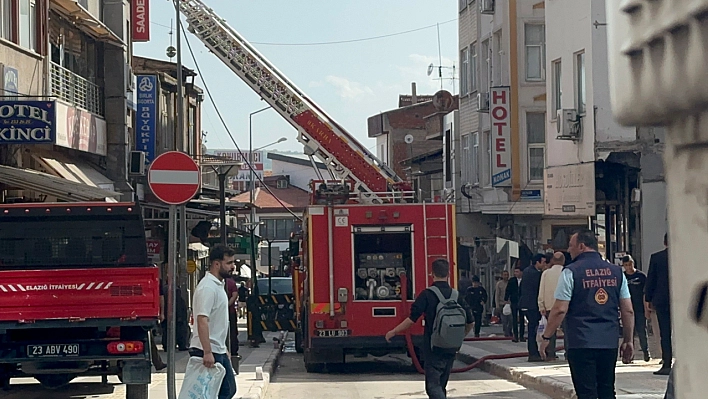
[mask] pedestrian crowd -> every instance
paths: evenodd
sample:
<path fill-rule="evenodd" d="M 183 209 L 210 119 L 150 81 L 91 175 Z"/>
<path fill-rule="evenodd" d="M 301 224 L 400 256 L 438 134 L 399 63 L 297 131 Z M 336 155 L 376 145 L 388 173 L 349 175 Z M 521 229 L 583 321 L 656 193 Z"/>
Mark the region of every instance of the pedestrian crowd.
<path fill-rule="evenodd" d="M 657 375 L 670 375 L 665 399 L 673 399 L 672 351 L 668 261 L 668 239 L 664 236 L 665 250 L 652 254 L 647 275 L 637 269 L 633 257 L 627 254 L 621 258 L 621 266 L 610 263 L 599 252 L 597 236 L 591 230 L 583 230 L 571 235 L 567 250 L 534 255 L 529 265 L 515 265 L 512 278 L 508 269 L 502 272 L 491 297 L 494 316 L 499 318 L 505 335 L 515 342 L 526 342 L 529 362 L 557 361 L 556 340 L 562 332 L 565 358 L 569 366 L 577 399 L 615 399 L 615 371 L 618 358 L 624 363 L 632 363 L 634 359 L 634 337 L 638 338 L 644 361 L 651 361 L 647 335 L 647 322 L 654 312 L 658 320 L 661 343 L 661 368 L 653 373 Z M 410 316 L 385 335 L 387 340 L 413 326 L 421 316 L 425 319 L 425 342 L 423 354 L 426 392 L 431 399 L 447 398 L 447 384 L 454 359 L 454 353 L 461 347 L 464 336 L 473 330 L 475 337 L 479 337 L 490 297 L 476 275 L 470 281 L 460 281 L 460 294 L 449 285 L 449 263 L 442 258 L 432 264 L 434 284 L 418 296 L 412 307 Z"/>

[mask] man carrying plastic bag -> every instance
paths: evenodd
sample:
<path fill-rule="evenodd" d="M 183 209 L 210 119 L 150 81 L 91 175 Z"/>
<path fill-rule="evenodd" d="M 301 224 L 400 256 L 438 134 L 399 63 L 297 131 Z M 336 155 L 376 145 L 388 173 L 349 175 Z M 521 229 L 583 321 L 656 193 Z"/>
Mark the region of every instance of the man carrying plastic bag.
<path fill-rule="evenodd" d="M 214 367 L 208 368 L 203 365 L 203 358 L 195 357 L 191 357 L 188 362 L 182 387 L 178 399 L 216 399 L 218 397 L 226 371 L 221 364 L 216 363 Z"/>
<path fill-rule="evenodd" d="M 189 352 L 191 356 L 190 363 L 199 362 L 194 358 L 200 358 L 203 366 L 195 365 L 192 369 L 188 366 L 185 376 L 185 382 L 180 393 L 180 399 L 231 399 L 237 391 L 236 382 L 226 344 L 229 327 L 228 300 L 226 292 L 224 279 L 229 278 L 234 268 L 235 253 L 232 249 L 221 246 L 217 246 L 211 249 L 209 257 L 210 265 L 209 271 L 198 285 L 194 295 L 193 304 L 195 319 L 195 326 Z M 193 388 L 195 384 L 187 385 L 188 381 L 195 381 L 198 389 L 202 389 L 196 397 L 184 392 Z M 217 383 L 215 382 L 221 377 L 220 388 L 217 396 L 207 388 Z"/>

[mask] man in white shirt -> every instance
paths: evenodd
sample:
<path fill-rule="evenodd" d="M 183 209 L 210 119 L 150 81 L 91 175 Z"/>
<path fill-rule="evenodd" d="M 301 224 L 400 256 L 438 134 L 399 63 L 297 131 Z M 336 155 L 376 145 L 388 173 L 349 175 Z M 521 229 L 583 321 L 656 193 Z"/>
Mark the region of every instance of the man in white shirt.
<path fill-rule="evenodd" d="M 225 279 L 230 277 L 234 269 L 235 253 L 232 249 L 218 245 L 211 249 L 209 257 L 210 267 L 208 272 L 198 285 L 194 295 L 193 304 L 193 313 L 195 317 L 195 326 L 191 343 L 190 355 L 203 358 L 203 365 L 210 368 L 214 367 L 215 363 L 219 363 L 227 370 L 217 398 L 222 399 L 231 399 L 237 391 L 235 378 L 226 343 L 229 327 L 228 299 L 225 289 Z"/>
<path fill-rule="evenodd" d="M 561 252 L 555 252 L 551 260 L 549 268 L 543 272 L 541 276 L 538 300 L 539 312 L 548 319 L 550 311 L 555 301 L 555 293 L 558 282 L 565 263 L 565 255 Z M 550 361 L 558 359 L 555 352 L 556 340 L 556 332 L 545 332 L 546 336 L 550 336 L 551 338 L 547 351 L 546 359 Z"/>

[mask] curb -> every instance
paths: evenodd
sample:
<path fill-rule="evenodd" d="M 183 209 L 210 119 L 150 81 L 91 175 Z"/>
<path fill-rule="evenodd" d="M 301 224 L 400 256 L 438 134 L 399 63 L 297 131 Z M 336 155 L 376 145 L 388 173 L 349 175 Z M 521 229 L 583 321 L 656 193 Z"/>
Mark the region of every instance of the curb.
<path fill-rule="evenodd" d="M 261 399 L 265 398 L 271 378 L 276 372 L 280 358 L 283 353 L 283 349 L 287 336 L 287 332 L 282 332 L 280 338 L 279 337 L 280 343 L 278 350 L 273 350 L 263 366 L 263 376 L 261 381 L 255 384 L 245 395 L 233 398 L 235 399 Z"/>
<path fill-rule="evenodd" d="M 553 399 L 577 399 L 573 387 L 557 381 L 553 381 L 543 377 L 535 377 L 519 371 L 514 370 L 510 367 L 502 365 L 493 361 L 486 360 L 481 364 L 480 369 L 497 377 L 505 379 L 519 384 L 527 388 L 532 389 L 548 396 Z M 467 364 L 471 364 L 479 360 L 479 358 L 465 353 L 457 353 L 457 359 Z"/>

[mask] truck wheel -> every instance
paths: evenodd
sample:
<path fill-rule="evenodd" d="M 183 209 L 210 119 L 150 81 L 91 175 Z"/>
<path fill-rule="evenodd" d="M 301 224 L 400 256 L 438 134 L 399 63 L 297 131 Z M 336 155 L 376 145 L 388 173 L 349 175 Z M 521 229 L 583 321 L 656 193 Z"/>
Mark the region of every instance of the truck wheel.
<path fill-rule="evenodd" d="M 148 399 L 148 384 L 141 384 L 139 385 L 135 384 L 126 385 L 126 399 Z"/>
<path fill-rule="evenodd" d="M 324 363 L 311 363 L 305 362 L 305 368 L 308 373 L 322 373 L 324 369 L 325 365 Z"/>
<path fill-rule="evenodd" d="M 303 342 L 303 335 L 302 333 L 299 329 L 295 331 L 295 346 L 296 352 L 300 354 L 304 353 Z"/>

